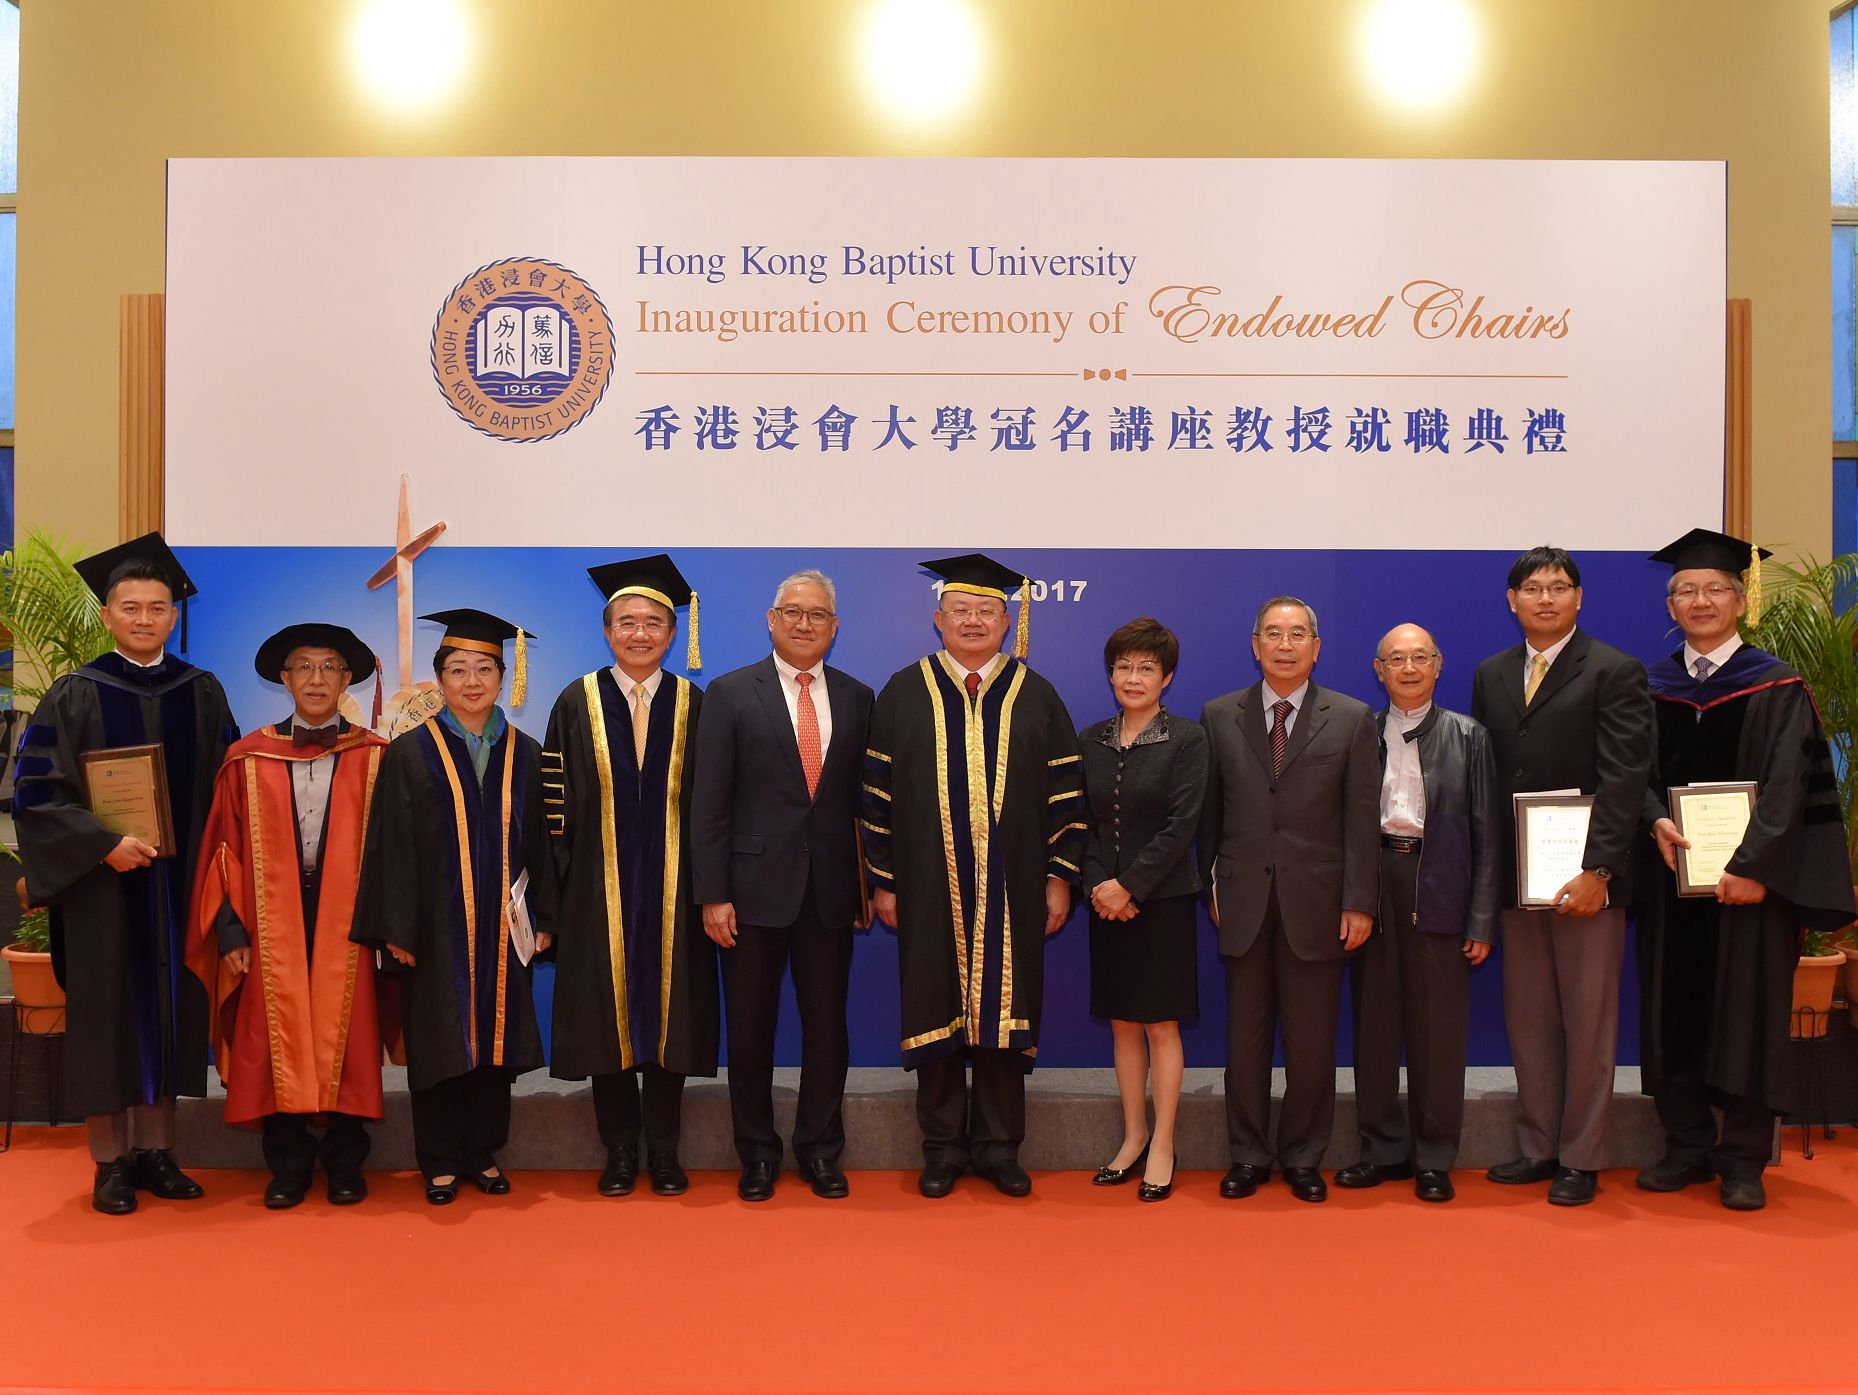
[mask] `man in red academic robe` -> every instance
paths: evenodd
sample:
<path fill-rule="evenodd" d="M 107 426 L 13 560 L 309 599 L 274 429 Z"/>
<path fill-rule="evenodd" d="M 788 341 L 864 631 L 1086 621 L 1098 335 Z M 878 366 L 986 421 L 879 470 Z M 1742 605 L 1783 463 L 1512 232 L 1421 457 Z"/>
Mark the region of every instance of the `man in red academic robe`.
<path fill-rule="evenodd" d="M 303 1201 L 318 1157 L 326 1170 L 330 1202 L 351 1205 L 367 1195 L 361 1168 L 371 1143 L 362 1121 L 382 1117 L 382 1040 L 373 955 L 350 940 L 368 808 L 385 740 L 339 716 L 340 700 L 354 674 L 374 672 L 374 655 L 351 631 L 315 623 L 290 626 L 264 642 L 254 664 L 261 676 L 283 683 L 295 701 L 292 717 L 237 741 L 226 753 L 202 840 L 186 961 L 208 989 L 215 1061 L 227 1088 L 226 1123 L 261 1128 L 265 1159 L 274 1176 L 263 1199 L 270 1209 L 287 1209 Z M 319 1118 L 325 1126 L 320 1141 L 310 1131 Z"/>

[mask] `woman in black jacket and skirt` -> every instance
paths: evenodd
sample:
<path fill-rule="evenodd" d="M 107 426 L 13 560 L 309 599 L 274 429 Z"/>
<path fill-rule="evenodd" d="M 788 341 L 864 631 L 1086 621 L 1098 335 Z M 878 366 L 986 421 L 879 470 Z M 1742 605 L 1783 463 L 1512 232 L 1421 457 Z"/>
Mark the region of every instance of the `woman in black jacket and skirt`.
<path fill-rule="evenodd" d="M 1206 788 L 1209 742 L 1198 723 L 1167 712 L 1161 700 L 1178 663 L 1179 645 L 1173 632 L 1147 616 L 1119 627 L 1105 645 L 1105 660 L 1119 714 L 1080 731 L 1090 823 L 1083 877 L 1090 899 L 1090 1011 L 1112 1020 L 1115 1068 L 1124 1115 L 1124 1139 L 1118 1151 L 1093 1179 L 1097 1185 L 1120 1185 L 1141 1171 L 1140 1199 L 1159 1202 L 1171 1194 L 1175 1159 L 1174 1131 L 1184 1066 L 1178 1023 L 1198 1017 L 1196 947 L 1199 876 L 1190 850 Z M 1155 1118 L 1152 1135 L 1148 1126 L 1145 1085 L 1152 1085 Z"/>

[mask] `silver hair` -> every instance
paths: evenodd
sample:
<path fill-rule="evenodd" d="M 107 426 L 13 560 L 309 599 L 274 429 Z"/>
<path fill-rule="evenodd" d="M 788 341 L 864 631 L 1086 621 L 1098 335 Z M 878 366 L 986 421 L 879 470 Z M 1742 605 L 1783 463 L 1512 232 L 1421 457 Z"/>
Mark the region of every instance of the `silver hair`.
<path fill-rule="evenodd" d="M 1260 634 L 1265 616 L 1270 610 L 1283 606 L 1296 606 L 1302 608 L 1306 613 L 1311 636 L 1316 638 L 1319 634 L 1317 616 L 1312 607 L 1305 601 L 1295 596 L 1287 595 L 1279 595 L 1271 598 L 1260 606 L 1255 617 L 1253 634 Z"/>
<path fill-rule="evenodd" d="M 830 607 L 836 611 L 837 606 L 836 587 L 832 580 L 818 569 L 803 569 L 788 576 L 778 584 L 770 609 L 780 608 L 784 594 L 792 586 L 804 583 L 810 583 L 819 587 L 826 593 Z"/>

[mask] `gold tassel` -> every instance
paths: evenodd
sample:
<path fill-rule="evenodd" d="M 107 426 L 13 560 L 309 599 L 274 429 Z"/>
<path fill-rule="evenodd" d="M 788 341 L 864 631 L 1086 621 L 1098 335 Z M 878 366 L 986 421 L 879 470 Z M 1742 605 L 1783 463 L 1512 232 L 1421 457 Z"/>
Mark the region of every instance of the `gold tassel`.
<path fill-rule="evenodd" d="M 1022 577 L 1022 583 L 1014 649 L 1014 658 L 1023 661 L 1027 658 L 1029 649 L 1029 632 L 1031 597 L 1029 579 Z"/>
<path fill-rule="evenodd" d="M 526 636 L 523 630 L 518 626 L 515 638 L 514 663 L 510 694 L 510 699 L 512 707 L 522 707 L 526 699 L 527 681 L 527 655 Z"/>
<path fill-rule="evenodd" d="M 1761 572 L 1761 559 L 1758 546 L 1751 544 L 1749 565 L 1744 574 L 1746 601 L 1746 623 L 1751 626 L 1758 626 L 1760 622 L 1762 599 Z"/>
<path fill-rule="evenodd" d="M 700 643 L 698 593 L 693 589 L 690 593 L 686 667 L 690 671 L 700 671 L 702 666 Z"/>

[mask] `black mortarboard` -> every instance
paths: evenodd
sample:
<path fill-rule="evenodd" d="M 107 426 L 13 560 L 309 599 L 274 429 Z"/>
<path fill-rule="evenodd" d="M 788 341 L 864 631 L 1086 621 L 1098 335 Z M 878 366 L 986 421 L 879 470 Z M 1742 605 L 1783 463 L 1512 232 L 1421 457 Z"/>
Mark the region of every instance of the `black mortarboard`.
<path fill-rule="evenodd" d="M 701 670 L 698 594 L 685 579 L 669 555 L 657 554 L 588 568 L 588 574 L 600 591 L 606 604 L 626 595 L 639 595 L 664 605 L 675 613 L 678 608 L 688 606 L 690 614 L 686 632 L 686 667 L 691 670 Z"/>
<path fill-rule="evenodd" d="M 1025 574 L 1007 567 L 984 554 L 973 553 L 920 563 L 923 568 L 943 578 L 943 590 L 994 597 L 1006 602 L 1013 590 L 1018 589 L 1020 593 L 1018 620 L 1014 648 L 1015 658 L 1024 659 L 1029 649 L 1030 584 Z"/>
<path fill-rule="evenodd" d="M 1702 568 L 1720 570 L 1739 576 L 1760 558 L 1768 558 L 1773 554 L 1748 542 L 1714 530 L 1693 528 L 1680 538 L 1651 555 L 1651 560 L 1668 564 L 1675 571 Z"/>
<path fill-rule="evenodd" d="M 513 706 L 522 706 L 526 698 L 527 667 L 526 641 L 535 638 L 533 633 L 490 613 L 472 608 L 460 608 L 422 615 L 420 619 L 441 624 L 446 628 L 439 646 L 493 655 L 502 659 L 504 644 L 513 639 L 515 643 L 510 690 L 510 701 Z"/>
<path fill-rule="evenodd" d="M 151 532 L 78 561 L 73 566 L 100 602 L 106 603 L 111 587 L 132 564 L 150 565 L 159 570 L 169 585 L 176 603 L 199 592 L 159 532 Z"/>
<path fill-rule="evenodd" d="M 276 683 L 291 652 L 300 648 L 325 648 L 339 653 L 355 678 L 360 681 L 374 673 L 378 661 L 371 648 L 350 630 L 341 626 L 319 622 L 306 622 L 286 627 L 264 641 L 257 652 L 253 666 L 261 677 Z"/>

